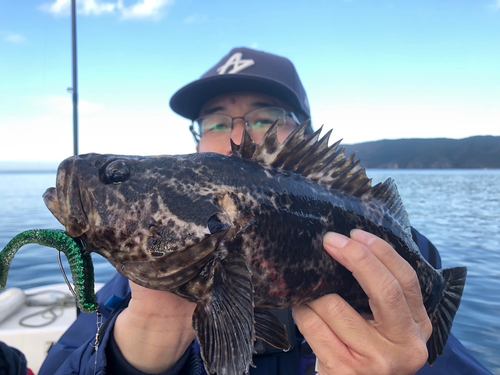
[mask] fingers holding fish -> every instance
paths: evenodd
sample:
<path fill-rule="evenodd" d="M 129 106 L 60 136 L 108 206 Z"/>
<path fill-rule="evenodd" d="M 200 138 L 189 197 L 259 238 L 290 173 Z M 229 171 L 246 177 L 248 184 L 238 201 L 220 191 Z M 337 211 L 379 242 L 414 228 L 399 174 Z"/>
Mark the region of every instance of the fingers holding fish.
<path fill-rule="evenodd" d="M 310 303 L 294 309 L 294 318 L 299 329 L 311 347 L 318 360 L 318 374 L 323 375 L 356 374 L 414 374 L 424 365 L 419 356 L 413 357 L 414 353 L 411 349 L 403 345 L 394 345 L 383 337 L 379 332 L 344 300 L 335 294 L 325 296 Z"/>
<path fill-rule="evenodd" d="M 320 298 L 306 305 L 300 306 L 294 309 L 294 318 L 299 329 L 306 339 L 318 359 L 319 373 L 323 375 L 334 374 L 367 373 L 378 367 L 377 363 L 379 356 L 374 354 L 377 348 L 373 346 L 375 337 L 371 339 L 369 335 L 373 335 L 373 327 L 342 298 L 336 294 L 332 294 Z M 365 367 L 367 372 L 358 372 Z M 354 368 L 358 371 L 353 372 Z"/>
<path fill-rule="evenodd" d="M 350 340 L 348 331 L 336 323 L 332 323 L 329 317 L 325 316 L 325 320 L 343 342 L 362 358 L 372 358 L 377 361 L 377 357 L 371 355 L 365 356 L 366 352 L 371 350 L 379 355 L 394 369 L 399 373 L 409 373 L 416 371 L 424 365 L 427 358 L 426 342 L 430 335 L 429 325 L 421 316 L 421 311 L 425 311 L 421 298 L 417 292 L 412 277 L 407 277 L 405 273 L 407 263 L 384 241 L 366 232 L 356 231 L 351 239 L 336 233 L 328 233 L 324 239 L 324 247 L 330 255 L 351 271 L 369 298 L 369 303 L 375 320 L 366 323 L 371 326 L 367 333 L 362 324 L 358 326 L 364 336 L 363 340 L 358 341 Z"/>
<path fill-rule="evenodd" d="M 361 230 L 354 230 L 350 233 L 352 239 L 368 247 L 377 258 L 389 271 L 397 280 L 402 291 L 410 312 L 414 320 L 420 327 L 423 341 L 427 341 L 432 333 L 432 326 L 424 305 L 419 282 L 415 270 L 400 256 L 396 252 L 388 243 L 368 232 Z M 390 326 L 393 322 L 389 321 Z"/>
<path fill-rule="evenodd" d="M 385 327 L 388 335 L 392 330 L 395 336 L 399 337 L 402 331 L 406 332 L 410 330 L 409 324 L 416 324 L 412 314 L 411 307 L 419 309 L 416 302 L 412 300 L 415 295 L 413 285 L 408 293 L 411 301 L 407 301 L 406 295 L 403 286 L 407 287 L 411 282 L 405 281 L 402 285 L 395 273 L 403 280 L 407 277 L 397 268 L 402 266 L 409 265 L 384 241 L 366 232 L 360 231 L 353 231 L 353 235 L 359 237 L 361 242 L 346 237 L 336 233 L 326 233 L 324 240 L 325 249 L 338 261 L 345 267 L 351 271 L 369 298 L 369 303 L 377 325 Z M 425 311 L 420 299 L 421 308 Z"/>

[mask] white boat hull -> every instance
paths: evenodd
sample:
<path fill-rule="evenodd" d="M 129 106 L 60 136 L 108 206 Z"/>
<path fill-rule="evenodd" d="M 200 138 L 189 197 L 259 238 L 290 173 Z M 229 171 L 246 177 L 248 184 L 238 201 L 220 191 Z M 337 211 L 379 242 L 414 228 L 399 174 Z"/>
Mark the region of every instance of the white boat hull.
<path fill-rule="evenodd" d="M 47 355 L 48 351 L 54 343 L 58 341 L 61 336 L 76 319 L 76 305 L 65 307 L 56 307 L 54 311 L 60 316 L 49 324 L 42 327 L 27 327 L 20 324 L 20 321 L 27 316 L 45 309 L 46 307 L 36 306 L 38 307 L 23 306 L 15 313 L 2 322 L 0 322 L 0 340 L 4 342 L 8 345 L 21 351 L 27 358 L 28 367 L 36 374 L 39 370 Z M 68 286 L 64 283 L 43 286 L 24 290 L 26 295 L 39 293 L 46 291 L 59 291 L 69 294 Z M 40 325 L 48 322 L 53 317 L 51 313 L 44 316 L 40 315 L 25 321 L 31 325 Z M 96 290 L 100 289 L 103 284 L 96 285 Z M 52 297 L 60 297 L 59 294 L 54 293 Z M 52 295 L 45 295 L 46 299 Z"/>

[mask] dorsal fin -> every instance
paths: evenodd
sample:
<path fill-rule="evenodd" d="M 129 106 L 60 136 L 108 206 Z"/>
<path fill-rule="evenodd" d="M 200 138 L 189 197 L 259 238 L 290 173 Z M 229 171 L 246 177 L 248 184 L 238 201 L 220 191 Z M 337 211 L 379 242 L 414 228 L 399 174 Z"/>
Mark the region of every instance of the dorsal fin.
<path fill-rule="evenodd" d="M 264 136 L 257 146 L 245 128 L 243 133 L 240 146 L 231 141 L 233 155 L 245 159 L 252 160 L 264 165 L 299 174 L 309 179 L 346 194 L 358 197 L 364 200 L 374 201 L 381 205 L 402 227 L 405 231 L 410 232 L 410 226 L 408 216 L 398 192 L 395 182 L 391 179 L 372 187 L 372 180 L 367 177 L 365 169 L 360 167 L 360 161 L 355 161 L 355 154 L 345 157 L 345 147 L 338 149 L 341 140 L 328 147 L 331 130 L 319 140 L 322 127 L 312 135 L 306 136 L 305 131 L 309 124 L 306 122 L 295 129 L 282 144 L 278 140 L 278 122 L 275 122 Z"/>
<path fill-rule="evenodd" d="M 235 144 L 232 139 L 230 140 L 232 149 L 232 154 L 240 157 L 244 159 L 248 159 L 252 160 L 256 150 L 257 146 L 252 139 L 245 127 L 243 132 L 241 142 L 239 146 Z"/>
<path fill-rule="evenodd" d="M 406 232 L 411 233 L 411 231 L 408 214 L 405 209 L 394 180 L 390 178 L 383 183 L 379 183 L 365 193 L 361 198 L 367 200 L 375 200 L 385 207 L 386 209 L 391 215 L 401 226 Z"/>

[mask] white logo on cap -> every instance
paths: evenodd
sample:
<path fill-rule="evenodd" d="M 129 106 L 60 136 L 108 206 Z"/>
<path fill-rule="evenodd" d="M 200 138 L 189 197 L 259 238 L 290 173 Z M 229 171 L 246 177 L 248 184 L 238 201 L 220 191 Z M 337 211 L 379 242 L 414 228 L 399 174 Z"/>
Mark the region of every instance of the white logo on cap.
<path fill-rule="evenodd" d="M 234 67 L 226 74 L 233 74 L 238 73 L 247 68 L 255 64 L 254 60 L 250 59 L 242 59 L 242 54 L 243 53 L 239 52 L 234 54 L 227 60 L 225 64 L 217 69 L 217 71 L 220 75 L 225 74 L 229 67 Z"/>

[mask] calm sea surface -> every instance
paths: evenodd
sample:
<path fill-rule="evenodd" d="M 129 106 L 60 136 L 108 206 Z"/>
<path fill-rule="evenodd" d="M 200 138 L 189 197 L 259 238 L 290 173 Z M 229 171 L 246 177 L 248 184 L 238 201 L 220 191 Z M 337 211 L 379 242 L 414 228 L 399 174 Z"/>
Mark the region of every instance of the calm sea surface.
<path fill-rule="evenodd" d="M 476 357 L 496 375 L 500 375 L 500 171 L 454 170 L 389 171 L 371 170 L 368 175 L 378 182 L 390 177 L 395 179 L 409 215 L 412 225 L 429 238 L 440 251 L 444 267 L 468 266 L 468 277 L 462 304 L 454 323 L 453 332 Z M 17 234 L 25 230 L 39 228 L 63 229 L 44 205 L 41 196 L 48 187 L 54 186 L 56 173 L 0 173 L 0 250 Z M 57 259 L 57 250 L 29 244 L 18 252 L 12 264 L 7 287 L 29 288 L 46 284 L 63 282 Z M 115 273 L 114 269 L 99 256 L 94 256 L 97 282 L 107 282 Z"/>

